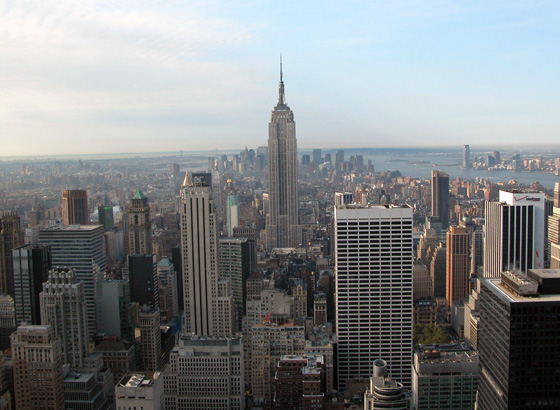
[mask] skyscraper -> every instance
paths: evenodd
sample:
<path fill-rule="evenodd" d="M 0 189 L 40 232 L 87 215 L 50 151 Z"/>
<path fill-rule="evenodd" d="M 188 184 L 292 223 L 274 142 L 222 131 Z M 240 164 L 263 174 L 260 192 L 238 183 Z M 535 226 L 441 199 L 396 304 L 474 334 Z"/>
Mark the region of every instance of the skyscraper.
<path fill-rule="evenodd" d="M 14 380 L 16 408 L 20 410 L 32 410 L 36 409 L 55 410 L 64 408 L 63 377 L 63 365 L 61 341 L 56 336 L 50 326 L 26 325 L 19 327 L 11 337 L 11 345 L 13 357 Z"/>
<path fill-rule="evenodd" d="M 85 225 L 89 223 L 89 215 L 87 193 L 85 190 L 64 190 L 62 193 L 62 213 L 63 223 L 67 225 L 72 225 L 76 224 Z"/>
<path fill-rule="evenodd" d="M 219 269 L 220 277 L 229 279 L 231 283 L 231 287 L 234 301 L 238 314 L 239 322 L 244 315 L 247 292 L 246 291 L 246 283 L 251 273 L 251 247 L 252 243 L 246 238 L 224 238 L 219 240 Z"/>
<path fill-rule="evenodd" d="M 235 193 L 230 193 L 227 197 L 226 211 L 227 233 L 229 237 L 233 237 L 233 231 L 235 227 L 239 226 L 239 204 L 238 197 Z"/>
<path fill-rule="evenodd" d="M 446 290 L 446 299 L 448 308 L 450 308 L 454 302 L 460 301 L 468 296 L 470 264 L 469 263 L 469 234 L 466 228 L 462 227 L 454 227 L 452 226 L 447 234 Z"/>
<path fill-rule="evenodd" d="M 141 337 L 140 337 L 142 361 L 142 370 L 149 371 L 157 371 L 161 369 L 163 362 L 160 323 L 160 313 L 159 309 L 153 309 L 147 305 L 141 308 L 138 317 Z"/>
<path fill-rule="evenodd" d="M 64 364 L 69 364 L 73 367 L 83 367 L 85 358 L 89 355 L 88 333 L 87 324 L 86 306 L 83 283 L 78 281 L 73 271 L 67 268 L 55 268 L 49 272 L 49 280 L 43 284 L 43 291 L 40 296 L 42 325 L 47 325 L 53 328 L 55 336 L 59 338 L 62 342 L 63 360 Z"/>
<path fill-rule="evenodd" d="M 478 331 L 478 346 L 480 359 L 477 409 L 482 410 L 555 409 L 560 408 L 560 392 L 558 388 L 558 372 L 560 368 L 560 281 L 560 271 L 547 269 L 529 269 L 527 275 L 509 272 L 503 273 L 500 279 L 483 279 L 480 296 L 480 319 Z"/>
<path fill-rule="evenodd" d="M 6 293 L 12 296 L 14 295 L 12 252 L 13 249 L 23 245 L 23 235 L 20 228 L 20 218 L 15 212 L 5 211 L 1 211 L 0 214 L 0 292 Z"/>
<path fill-rule="evenodd" d="M 348 380 L 355 376 L 368 377 L 371 373 L 371 364 L 379 357 L 387 358 L 391 375 L 410 388 L 411 382 L 412 348 L 413 276 L 412 216 L 410 207 L 342 205 L 335 208 L 336 325 L 338 338 L 338 354 L 339 390 L 344 389 Z"/>
<path fill-rule="evenodd" d="M 128 213 L 129 224 L 128 231 L 129 255 L 140 254 L 152 254 L 151 222 L 150 215 L 150 208 L 148 204 L 148 200 L 142 192 L 138 190 L 130 201 Z"/>
<path fill-rule="evenodd" d="M 140 306 L 147 305 L 154 309 L 159 308 L 159 286 L 157 272 L 157 259 L 155 255 L 150 254 L 148 255 L 129 255 L 127 259 L 128 267 L 128 278 L 130 285 L 130 294 L 131 302 L 137 302 Z"/>
<path fill-rule="evenodd" d="M 471 168 L 472 166 L 471 160 L 470 157 L 470 146 L 468 145 L 464 145 L 463 150 L 463 157 L 462 164 L 463 168 Z"/>
<path fill-rule="evenodd" d="M 87 307 L 88 329 L 91 336 L 95 335 L 96 329 L 95 286 L 95 282 L 102 279 L 106 268 L 106 263 L 103 244 L 104 238 L 104 230 L 102 225 L 75 225 L 71 226 L 55 226 L 39 231 L 39 239 L 42 244 L 51 246 L 52 266 L 64 266 L 73 270 L 78 281 L 84 282 L 84 291 Z"/>
<path fill-rule="evenodd" d="M 318 166 L 323 162 L 322 157 L 322 151 L 319 147 L 319 149 L 313 149 L 312 153 L 313 155 L 313 161 L 314 165 Z"/>
<path fill-rule="evenodd" d="M 164 380 L 163 407 L 167 410 L 192 409 L 217 409 L 240 410 L 245 409 L 245 385 L 243 355 L 243 345 L 240 337 L 201 337 L 183 334 L 171 352 L 169 363 L 162 372 Z"/>
<path fill-rule="evenodd" d="M 268 154 L 269 158 L 269 211 L 266 224 L 267 248 L 296 247 L 301 241 L 300 235 L 301 230 L 298 224 L 298 195 L 297 180 L 298 176 L 297 159 L 297 145 L 295 125 L 293 112 L 286 103 L 281 64 L 278 102 L 271 114 L 271 120 L 269 124 Z"/>
<path fill-rule="evenodd" d="M 14 298 L 16 318 L 16 325 L 20 325 L 23 323 L 37 325 L 41 324 L 40 307 L 40 301 L 39 296 L 42 290 L 42 284 L 48 280 L 49 271 L 51 268 L 51 254 L 49 246 L 37 245 L 25 245 L 12 250 L 14 274 Z"/>
<path fill-rule="evenodd" d="M 432 205 L 431 215 L 440 218 L 442 230 L 445 232 L 449 226 L 449 175 L 443 172 L 436 170 L 432 170 L 431 178 L 432 182 L 432 188 L 431 207 Z"/>
<path fill-rule="evenodd" d="M 181 190 L 181 241 L 185 320 L 184 327 L 185 332 L 192 333 L 202 336 L 231 336 L 219 334 L 217 329 L 229 328 L 218 322 L 230 320 L 230 315 L 221 315 L 218 311 L 218 268 L 218 243 L 217 226 L 218 220 L 211 189 L 210 182 L 205 175 L 194 176 L 190 178 L 187 172 Z"/>
<path fill-rule="evenodd" d="M 532 268 L 544 268 L 544 226 L 545 222 L 544 199 L 544 194 L 540 192 L 525 192 L 516 190 L 511 192 L 505 191 L 499 191 L 499 201 L 485 201 L 485 236 L 484 259 L 484 277 L 491 278 L 499 278 L 502 271 L 511 270 L 526 272 Z"/>

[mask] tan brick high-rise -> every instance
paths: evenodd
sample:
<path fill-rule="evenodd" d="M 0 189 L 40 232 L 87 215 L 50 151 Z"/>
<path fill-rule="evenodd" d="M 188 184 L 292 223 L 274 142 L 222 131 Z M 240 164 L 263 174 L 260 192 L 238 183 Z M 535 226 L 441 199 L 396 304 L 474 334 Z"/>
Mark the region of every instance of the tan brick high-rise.
<path fill-rule="evenodd" d="M 56 338 L 53 330 L 50 326 L 22 325 L 11 337 L 13 364 L 16 410 L 31 410 L 35 409 L 56 410 L 64 408 L 62 353 L 61 340 Z"/>

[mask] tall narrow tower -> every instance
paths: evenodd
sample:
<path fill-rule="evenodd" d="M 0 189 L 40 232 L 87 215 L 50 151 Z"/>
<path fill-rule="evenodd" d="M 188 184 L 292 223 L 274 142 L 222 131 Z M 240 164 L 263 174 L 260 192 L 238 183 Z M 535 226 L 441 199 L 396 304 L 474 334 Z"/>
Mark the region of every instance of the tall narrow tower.
<path fill-rule="evenodd" d="M 14 295 L 14 274 L 13 270 L 12 249 L 16 248 L 23 245 L 23 235 L 20 228 L 20 219 L 17 213 L 9 211 L 0 211 L 0 292 L 6 293 L 12 296 Z"/>
<path fill-rule="evenodd" d="M 231 321 L 231 313 L 218 308 L 218 300 L 220 296 L 218 285 L 218 243 L 217 224 L 218 220 L 211 189 L 209 174 L 201 174 L 195 175 L 190 179 L 187 173 L 181 189 L 181 241 L 185 315 L 184 331 L 202 336 L 231 336 L 231 334 L 220 334 L 220 329 L 233 329 L 233 322 L 225 326 L 224 321 Z"/>
<path fill-rule="evenodd" d="M 443 172 L 436 170 L 432 170 L 431 179 L 432 177 L 432 196 L 431 207 L 432 205 L 431 215 L 434 216 L 439 217 L 443 231 L 447 231 L 449 224 L 449 175 Z"/>
<path fill-rule="evenodd" d="M 277 247 L 296 247 L 300 242 L 300 229 L 298 225 L 297 155 L 297 142 L 296 138 L 294 116 L 292 111 L 286 103 L 283 80 L 282 63 L 280 63 L 280 77 L 278 102 L 271 114 L 271 120 L 269 124 L 268 152 L 269 158 L 269 196 L 270 206 L 266 224 L 267 248 L 271 249 Z"/>
<path fill-rule="evenodd" d="M 43 284 L 43 291 L 40 296 L 42 325 L 47 325 L 53 328 L 55 336 L 62 340 L 63 363 L 76 367 L 83 367 L 85 358 L 89 356 L 87 314 L 83 282 L 78 281 L 74 272 L 70 269 L 57 267 L 49 272 L 49 280 Z"/>
<path fill-rule="evenodd" d="M 452 304 L 468 296 L 470 264 L 469 263 L 469 234 L 466 228 L 462 227 L 454 227 L 452 226 L 447 234 L 446 275 L 446 299 L 448 308 L 451 308 Z"/>
<path fill-rule="evenodd" d="M 64 190 L 62 193 L 62 215 L 64 224 L 69 225 L 79 224 L 84 225 L 88 224 L 89 220 L 89 213 L 88 206 L 87 191 L 83 190 Z"/>
<path fill-rule="evenodd" d="M 387 358 L 390 372 L 408 388 L 411 384 L 413 303 L 412 295 L 413 281 L 412 210 L 409 206 L 367 206 L 344 204 L 335 207 L 334 216 L 335 231 L 336 323 L 338 342 L 338 356 L 339 390 L 344 389 L 350 379 L 357 376 L 366 377 L 371 374 L 371 365 L 377 357 Z"/>
<path fill-rule="evenodd" d="M 129 252 L 130 255 L 141 254 L 141 255 L 152 254 L 151 224 L 150 215 L 150 209 L 147 198 L 142 192 L 138 190 L 130 201 L 129 212 L 129 236 L 128 234 Z"/>

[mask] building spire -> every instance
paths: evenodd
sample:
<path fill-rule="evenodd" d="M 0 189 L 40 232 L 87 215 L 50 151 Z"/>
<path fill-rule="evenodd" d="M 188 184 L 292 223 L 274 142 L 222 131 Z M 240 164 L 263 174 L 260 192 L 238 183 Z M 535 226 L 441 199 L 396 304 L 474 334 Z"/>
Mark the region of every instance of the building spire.
<path fill-rule="evenodd" d="M 285 106 L 286 104 L 285 96 L 283 79 L 282 60 L 282 56 L 280 53 L 280 72 L 279 93 L 279 97 L 277 106 Z"/>

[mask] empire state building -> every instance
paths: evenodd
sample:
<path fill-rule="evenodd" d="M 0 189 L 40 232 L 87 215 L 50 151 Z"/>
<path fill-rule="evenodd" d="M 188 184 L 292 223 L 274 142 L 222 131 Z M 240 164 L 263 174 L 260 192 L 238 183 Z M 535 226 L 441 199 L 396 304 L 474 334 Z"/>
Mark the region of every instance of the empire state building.
<path fill-rule="evenodd" d="M 301 241 L 301 229 L 298 224 L 297 153 L 297 142 L 296 138 L 294 116 L 292 111 L 286 103 L 281 62 L 280 67 L 279 95 L 277 104 L 272 112 L 269 127 L 268 152 L 269 160 L 269 212 L 267 216 L 266 232 L 268 249 L 287 247 L 297 247 Z"/>

